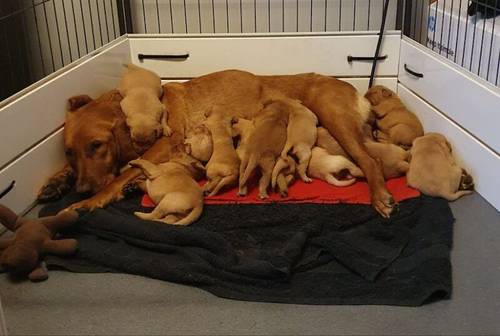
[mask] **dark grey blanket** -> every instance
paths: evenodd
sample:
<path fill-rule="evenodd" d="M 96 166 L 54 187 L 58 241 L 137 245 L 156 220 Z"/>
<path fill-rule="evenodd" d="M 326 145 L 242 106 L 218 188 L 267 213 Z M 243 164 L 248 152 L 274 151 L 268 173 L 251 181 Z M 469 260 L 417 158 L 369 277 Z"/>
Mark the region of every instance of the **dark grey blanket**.
<path fill-rule="evenodd" d="M 207 205 L 201 220 L 187 227 L 179 227 L 140 220 L 131 215 L 132 211 L 140 209 L 138 196 L 106 208 L 82 215 L 77 226 L 63 235 L 78 239 L 79 249 L 76 255 L 68 258 L 49 256 L 47 260 L 49 268 L 61 268 L 76 272 L 119 272 L 135 274 L 199 287 L 221 297 L 243 300 L 305 304 L 377 304 L 417 306 L 432 300 L 449 298 L 452 289 L 450 255 L 452 240 L 453 217 L 446 200 L 424 197 L 403 201 L 391 220 L 384 220 L 367 205 L 276 204 L 262 205 Z M 61 202 L 47 206 L 40 214 L 47 216 L 75 200 L 68 197 Z"/>

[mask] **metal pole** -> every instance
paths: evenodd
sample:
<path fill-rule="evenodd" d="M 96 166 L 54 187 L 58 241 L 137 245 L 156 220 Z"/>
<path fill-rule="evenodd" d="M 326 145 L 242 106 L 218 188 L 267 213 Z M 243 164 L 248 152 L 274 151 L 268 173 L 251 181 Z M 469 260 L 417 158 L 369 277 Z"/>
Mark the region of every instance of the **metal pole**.
<path fill-rule="evenodd" d="M 385 24 L 388 10 L 388 7 L 390 0 L 385 0 L 381 25 L 377 44 L 374 58 L 372 66 L 369 84 L 370 89 L 373 85 L 374 77 L 378 60 L 380 52 L 381 45 L 385 28 Z"/>

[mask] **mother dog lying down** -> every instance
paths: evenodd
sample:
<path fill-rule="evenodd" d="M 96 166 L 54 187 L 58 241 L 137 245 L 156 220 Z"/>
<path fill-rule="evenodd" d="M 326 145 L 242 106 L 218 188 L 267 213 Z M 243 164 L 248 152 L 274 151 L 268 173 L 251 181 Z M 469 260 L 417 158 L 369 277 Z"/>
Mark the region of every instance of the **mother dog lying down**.
<path fill-rule="evenodd" d="M 230 116 L 251 119 L 263 108 L 262 102 L 272 98 L 286 97 L 300 100 L 307 107 L 315 113 L 321 125 L 331 133 L 362 170 L 367 179 L 370 189 L 373 207 L 384 217 L 390 217 L 394 204 L 393 198 L 385 187 L 381 168 L 373 158 L 369 156 L 363 143 L 362 125 L 369 115 L 369 104 L 350 84 L 333 78 L 312 73 L 280 76 L 257 76 L 247 72 L 234 70 L 228 70 L 210 74 L 182 83 L 171 83 L 164 85 L 164 95 L 162 99 L 168 113 L 168 123 L 173 131 L 172 136 L 160 138 L 142 157 L 154 163 L 159 163 L 168 161 L 174 148 L 183 143 L 186 134 L 205 120 L 204 112 L 214 105 L 223 105 Z M 120 131 L 124 119 L 123 114 L 118 111 L 106 113 L 95 113 L 111 103 L 105 99 L 101 102 L 97 101 L 74 108 L 74 112 L 69 113 L 65 129 L 65 145 L 71 167 L 53 177 L 41 192 L 41 199 L 50 190 L 60 190 L 66 181 L 65 177 L 71 169 L 76 173 L 77 190 L 89 190 L 95 194 L 91 197 L 71 207 L 92 209 L 102 207 L 123 197 L 123 188 L 142 173 L 139 169 L 133 168 L 118 174 L 124 162 L 133 158 L 130 152 L 130 136 L 123 138 L 124 134 Z M 116 176 L 111 181 L 110 176 Z"/>

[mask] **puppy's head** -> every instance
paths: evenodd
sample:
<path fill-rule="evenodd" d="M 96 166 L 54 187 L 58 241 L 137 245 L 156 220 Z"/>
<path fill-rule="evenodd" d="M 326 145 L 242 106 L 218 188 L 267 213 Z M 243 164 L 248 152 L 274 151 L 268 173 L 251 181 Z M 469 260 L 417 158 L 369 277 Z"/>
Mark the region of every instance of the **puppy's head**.
<path fill-rule="evenodd" d="M 396 95 L 393 91 L 383 86 L 377 85 L 370 88 L 366 93 L 364 97 L 370 101 L 371 105 L 375 106 L 379 105 L 382 101 L 395 97 L 396 97 Z"/>
<path fill-rule="evenodd" d="M 77 177 L 76 188 L 78 192 L 89 192 L 96 193 L 110 183 L 118 173 L 120 167 L 133 158 L 137 157 L 137 153 L 133 149 L 128 127 L 125 122 L 125 118 L 120 108 L 121 96 L 115 91 L 111 91 L 94 100 L 87 96 L 81 96 L 73 97 L 68 100 L 68 110 L 64 131 L 64 140 L 65 152 L 68 162 L 74 170 Z"/>

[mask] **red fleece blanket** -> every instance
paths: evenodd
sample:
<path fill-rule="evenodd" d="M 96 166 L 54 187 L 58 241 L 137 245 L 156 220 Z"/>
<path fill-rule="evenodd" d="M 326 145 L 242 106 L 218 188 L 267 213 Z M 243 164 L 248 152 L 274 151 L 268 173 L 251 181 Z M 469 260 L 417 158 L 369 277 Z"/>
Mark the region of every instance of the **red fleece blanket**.
<path fill-rule="evenodd" d="M 335 187 L 321 180 L 314 179 L 312 183 L 308 184 L 298 180 L 289 188 L 288 197 L 282 199 L 277 193 L 271 193 L 269 199 L 264 200 L 258 199 L 258 188 L 254 183 L 249 186 L 250 193 L 244 197 L 237 196 L 237 188 L 231 189 L 218 195 L 205 198 L 205 204 L 263 204 L 272 202 L 291 203 L 313 203 L 332 204 L 339 203 L 362 204 L 370 204 L 370 196 L 367 182 L 359 182 L 347 187 Z M 397 202 L 420 196 L 420 192 L 407 186 L 405 177 L 388 180 L 386 186 Z M 154 204 L 146 194 L 142 200 L 142 206 L 147 207 L 154 207 Z"/>

